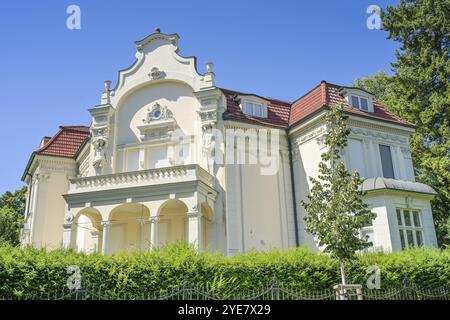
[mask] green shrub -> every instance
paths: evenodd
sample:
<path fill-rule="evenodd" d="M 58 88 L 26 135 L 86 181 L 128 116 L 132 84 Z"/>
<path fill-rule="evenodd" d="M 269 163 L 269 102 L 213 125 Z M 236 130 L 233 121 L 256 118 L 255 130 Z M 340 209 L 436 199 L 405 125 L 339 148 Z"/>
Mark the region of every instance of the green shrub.
<path fill-rule="evenodd" d="M 89 255 L 69 251 L 57 250 L 48 252 L 44 249 L 0 247 L 0 298 L 23 297 L 58 292 L 65 287 L 68 278 L 67 267 L 75 264 L 81 269 L 82 283 L 87 283 L 112 297 L 142 297 L 148 293 L 178 287 L 187 279 L 194 285 L 225 295 L 239 294 L 266 286 L 276 277 L 278 283 L 297 289 L 308 291 L 312 290 L 329 289 L 340 281 L 337 263 L 325 255 L 312 252 L 303 247 L 284 251 L 254 252 L 229 258 L 218 254 L 196 254 L 195 250 L 183 244 L 176 244 L 158 250 L 115 255 L 107 257 L 96 254 Z M 347 267 L 349 282 L 365 284 L 368 277 L 366 273 L 368 266 L 377 265 L 381 270 L 381 283 L 383 288 L 398 287 L 406 276 L 411 282 L 432 288 L 450 284 L 450 250 L 412 249 L 406 251 L 387 254 L 382 252 L 361 255 Z"/>

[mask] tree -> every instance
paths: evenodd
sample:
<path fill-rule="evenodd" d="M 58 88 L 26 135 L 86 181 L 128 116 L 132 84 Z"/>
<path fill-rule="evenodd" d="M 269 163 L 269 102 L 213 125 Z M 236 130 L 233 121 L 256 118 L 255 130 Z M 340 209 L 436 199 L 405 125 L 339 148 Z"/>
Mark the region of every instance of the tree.
<path fill-rule="evenodd" d="M 450 245 L 449 229 L 450 207 L 450 119 L 449 111 L 450 99 L 450 88 L 449 83 L 450 73 L 449 50 L 450 20 L 450 0 L 401 0 L 397 7 L 388 6 L 386 11 L 382 13 L 383 23 L 383 30 L 388 32 L 387 38 L 401 43 L 400 49 L 396 51 L 397 62 L 392 63 L 392 69 L 395 74 L 391 77 L 381 73 L 374 76 L 356 80 L 355 85 L 373 93 L 392 111 L 401 117 L 416 125 L 416 131 L 410 138 L 414 166 L 417 173 L 417 180 L 430 185 L 439 193 L 432 203 L 434 216 L 439 243 Z"/>
<path fill-rule="evenodd" d="M 26 186 L 12 193 L 10 192 L 5 192 L 0 198 L 0 244 L 7 244 L 15 246 L 19 244 L 19 240 L 20 230 L 22 226 L 23 220 L 23 215 L 25 208 L 25 195 L 27 190 Z"/>
<path fill-rule="evenodd" d="M 382 71 L 377 73 L 372 76 L 368 76 L 361 78 L 356 79 L 353 83 L 352 86 L 359 88 L 371 93 L 384 105 L 390 109 L 393 102 L 396 98 L 394 95 L 394 81 L 393 76 L 389 76 L 384 72 Z"/>
<path fill-rule="evenodd" d="M 362 199 L 364 195 L 360 188 L 363 180 L 357 171 L 352 174 L 347 170 L 340 156 L 341 152 L 347 145 L 347 138 L 350 132 L 345 123 L 347 117 L 344 113 L 342 104 L 331 108 L 327 114 L 326 119 L 329 130 L 325 137 L 326 150 L 321 156 L 322 160 L 319 164 L 319 174 L 318 179 L 309 176 L 312 186 L 308 202 L 302 201 L 306 214 L 305 218 L 307 231 L 316 237 L 319 246 L 339 261 L 342 283 L 346 285 L 345 268 L 345 262 L 352 259 L 357 251 L 369 247 L 371 243 L 360 237 L 361 228 L 371 223 L 377 215 L 370 211 Z"/>

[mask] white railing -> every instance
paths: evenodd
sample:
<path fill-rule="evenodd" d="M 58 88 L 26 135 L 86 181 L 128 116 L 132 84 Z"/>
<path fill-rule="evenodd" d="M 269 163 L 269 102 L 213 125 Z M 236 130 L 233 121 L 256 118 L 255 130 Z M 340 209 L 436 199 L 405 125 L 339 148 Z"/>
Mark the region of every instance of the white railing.
<path fill-rule="evenodd" d="M 210 186 L 213 186 L 213 176 L 209 174 L 206 170 L 195 164 L 184 165 L 137 171 L 128 172 L 96 176 L 76 178 L 70 180 L 70 186 L 69 193 L 87 192 L 85 191 L 112 189 L 139 186 L 164 184 L 169 183 L 191 181 L 199 180 Z"/>

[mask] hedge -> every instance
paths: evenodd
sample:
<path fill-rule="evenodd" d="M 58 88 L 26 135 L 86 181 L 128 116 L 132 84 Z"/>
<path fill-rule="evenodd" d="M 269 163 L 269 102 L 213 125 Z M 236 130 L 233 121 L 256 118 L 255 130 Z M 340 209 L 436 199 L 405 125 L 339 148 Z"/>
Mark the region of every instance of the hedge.
<path fill-rule="evenodd" d="M 196 254 L 195 250 L 183 244 L 176 244 L 158 250 L 106 256 L 95 254 L 88 255 L 64 250 L 47 251 L 43 249 L 0 247 L 0 298 L 23 297 L 55 292 L 65 286 L 68 278 L 67 267 L 75 264 L 81 269 L 82 283 L 88 283 L 112 297 L 127 296 L 143 296 L 147 293 L 179 286 L 187 279 L 194 285 L 219 293 L 236 294 L 266 286 L 275 277 L 280 284 L 307 291 L 329 289 L 340 281 L 337 263 L 324 254 L 315 253 L 303 247 L 282 251 L 256 252 L 230 257 L 225 257 L 219 254 Z M 383 288 L 398 287 L 406 276 L 410 282 L 429 288 L 435 288 L 450 284 L 450 250 L 426 249 L 410 249 L 402 252 L 388 253 L 379 252 L 361 255 L 347 267 L 348 282 L 365 284 L 367 280 L 366 269 L 373 264 L 381 269 L 381 284 Z"/>

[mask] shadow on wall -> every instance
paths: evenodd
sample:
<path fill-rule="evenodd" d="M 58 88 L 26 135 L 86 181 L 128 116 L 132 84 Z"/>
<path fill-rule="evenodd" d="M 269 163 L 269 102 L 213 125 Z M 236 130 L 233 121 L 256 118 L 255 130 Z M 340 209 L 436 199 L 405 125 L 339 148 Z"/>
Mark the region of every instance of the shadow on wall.
<path fill-rule="evenodd" d="M 118 107 L 118 139 L 117 144 L 122 144 L 140 142 L 139 133 L 136 127 L 138 125 L 142 125 L 142 120 L 146 118 L 149 108 L 151 109 L 153 103 L 158 102 L 163 106 L 167 106 L 172 112 L 179 126 L 185 134 L 194 134 L 194 126 L 197 107 L 196 99 L 192 93 L 193 89 L 187 85 L 177 82 L 162 82 L 164 83 L 153 84 L 140 88 L 132 92 Z"/>

